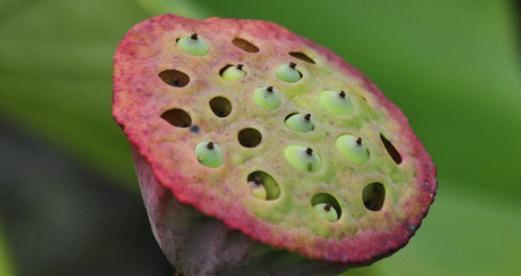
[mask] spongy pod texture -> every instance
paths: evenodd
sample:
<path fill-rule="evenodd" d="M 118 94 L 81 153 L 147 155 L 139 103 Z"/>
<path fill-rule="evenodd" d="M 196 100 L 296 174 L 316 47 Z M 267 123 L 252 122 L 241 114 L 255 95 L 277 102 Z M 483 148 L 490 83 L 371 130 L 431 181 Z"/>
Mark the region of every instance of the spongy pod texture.
<path fill-rule="evenodd" d="M 402 112 L 392 103 L 362 74 L 330 51 L 275 24 L 263 21 L 213 18 L 197 20 L 164 14 L 139 23 L 128 32 L 117 49 L 114 60 L 114 82 L 113 115 L 132 145 L 140 186 L 154 234 L 169 261 L 182 273 L 190 275 L 331 275 L 350 267 L 371 263 L 402 248 L 415 233 L 433 201 L 436 190 L 435 168 L 430 157 L 414 134 Z"/>

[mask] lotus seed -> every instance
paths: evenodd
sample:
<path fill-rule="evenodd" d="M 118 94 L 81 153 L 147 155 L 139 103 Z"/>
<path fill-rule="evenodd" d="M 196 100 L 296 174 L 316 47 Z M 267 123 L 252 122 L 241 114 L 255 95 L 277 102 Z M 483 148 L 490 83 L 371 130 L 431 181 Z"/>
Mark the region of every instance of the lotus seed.
<path fill-rule="evenodd" d="M 356 164 L 362 164 L 366 162 L 369 158 L 370 154 L 368 148 L 363 142 L 362 138 L 349 135 L 343 135 L 338 137 L 336 141 L 336 146 L 342 156 Z"/>
<path fill-rule="evenodd" d="M 268 198 L 266 188 L 263 184 L 263 181 L 260 176 L 255 176 L 257 177 L 254 177 L 253 181 L 250 181 L 251 192 L 254 197 L 258 199 L 265 200 Z"/>
<path fill-rule="evenodd" d="M 308 132 L 313 130 L 314 126 L 311 120 L 311 114 L 304 114 L 296 113 L 298 114 L 293 114 L 288 117 L 285 121 L 286 126 L 290 129 L 294 131 L 301 132 Z"/>
<path fill-rule="evenodd" d="M 195 33 L 191 35 L 183 37 L 177 40 L 177 43 L 182 50 L 192 55 L 197 56 L 204 56 L 208 54 L 208 46 L 204 40 L 199 36 Z"/>
<path fill-rule="evenodd" d="M 243 64 L 239 64 L 234 66 L 229 66 L 224 69 L 221 73 L 221 77 L 226 80 L 238 80 L 242 79 L 245 75 L 246 73 L 243 68 L 244 68 Z"/>
<path fill-rule="evenodd" d="M 326 90 L 321 93 L 320 98 L 320 102 L 321 106 L 329 112 L 335 115 L 342 116 L 348 115 L 352 114 L 353 110 L 353 106 L 351 98 L 347 95 L 345 91 L 336 91 Z"/>
<path fill-rule="evenodd" d="M 223 161 L 223 154 L 220 146 L 212 142 L 205 141 L 197 144 L 195 148 L 195 151 L 197 159 L 202 165 L 212 168 L 216 168 L 222 165 Z"/>
<path fill-rule="evenodd" d="M 315 210 L 318 212 L 319 216 L 328 221 L 333 222 L 337 221 L 338 220 L 338 216 L 337 212 L 330 203 L 319 203 L 314 206 Z"/>
<path fill-rule="evenodd" d="M 254 100 L 257 105 L 263 108 L 268 110 L 272 110 L 276 109 L 280 106 L 281 102 L 281 98 L 280 97 L 279 92 L 274 89 L 273 86 L 269 86 L 265 88 L 259 88 L 255 90 L 254 95 Z"/>
<path fill-rule="evenodd" d="M 296 63 L 290 62 L 292 63 L 282 65 L 277 68 L 276 73 L 277 78 L 285 82 L 292 83 L 296 82 L 302 78 L 302 73 L 297 69 L 296 68 Z"/>
<path fill-rule="evenodd" d="M 295 169 L 302 172 L 314 172 L 318 171 L 321 167 L 321 160 L 319 156 L 314 152 L 312 148 L 296 145 L 291 145 L 286 147 L 284 151 L 284 156 L 288 163 Z"/>

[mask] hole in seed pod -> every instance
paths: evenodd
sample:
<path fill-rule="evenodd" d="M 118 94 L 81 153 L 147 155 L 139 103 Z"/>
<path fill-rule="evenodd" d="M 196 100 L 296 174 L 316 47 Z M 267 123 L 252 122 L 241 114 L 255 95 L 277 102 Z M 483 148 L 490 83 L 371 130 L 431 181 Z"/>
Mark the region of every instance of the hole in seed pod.
<path fill-rule="evenodd" d="M 181 109 L 176 108 L 165 111 L 161 115 L 161 117 L 172 125 L 176 127 L 185 128 L 190 127 L 192 122 L 190 115 L 185 111 Z"/>
<path fill-rule="evenodd" d="M 219 96 L 211 99 L 209 103 L 211 109 L 214 114 L 219 117 L 226 117 L 230 114 L 232 110 L 232 106 L 230 101 L 224 97 Z"/>
<path fill-rule="evenodd" d="M 342 210 L 338 202 L 332 195 L 325 193 L 320 193 L 314 195 L 311 200 L 312 205 L 321 217 L 327 220 L 332 222 L 336 221 L 340 218 L 342 214 Z"/>
<path fill-rule="evenodd" d="M 173 69 L 169 69 L 171 70 L 166 70 L 159 73 L 159 77 L 167 84 L 176 87 L 183 87 L 187 85 L 190 81 L 190 79 L 188 75 L 183 72 Z"/>
<path fill-rule="evenodd" d="M 305 54 L 301 52 L 290 52 L 289 55 L 293 57 L 309 63 L 314 64 L 315 64 L 315 61 L 311 58 Z"/>
<path fill-rule="evenodd" d="M 247 128 L 240 131 L 239 130 L 238 137 L 239 143 L 243 146 L 248 148 L 252 148 L 255 147 L 260 144 L 262 139 L 262 135 L 257 129 L 251 128 Z"/>
<path fill-rule="evenodd" d="M 396 164 L 400 164 L 402 162 L 402 158 L 399 152 L 398 151 L 390 141 L 382 134 L 380 134 L 380 137 L 383 144 L 388 153 Z"/>
<path fill-rule="evenodd" d="M 257 198 L 267 200 L 273 200 L 277 199 L 280 195 L 280 189 L 275 179 L 269 174 L 263 171 L 255 171 L 249 174 L 247 178 L 248 183 L 250 186 L 252 194 Z"/>
<path fill-rule="evenodd" d="M 365 187 L 362 193 L 363 202 L 366 208 L 372 211 L 378 211 L 382 209 L 385 197 L 385 190 L 384 185 L 378 182 L 375 182 L 370 184 Z"/>
<path fill-rule="evenodd" d="M 255 53 L 259 52 L 259 48 L 252 43 L 244 39 L 240 38 L 234 38 L 232 42 L 235 46 L 247 52 L 254 53 Z"/>

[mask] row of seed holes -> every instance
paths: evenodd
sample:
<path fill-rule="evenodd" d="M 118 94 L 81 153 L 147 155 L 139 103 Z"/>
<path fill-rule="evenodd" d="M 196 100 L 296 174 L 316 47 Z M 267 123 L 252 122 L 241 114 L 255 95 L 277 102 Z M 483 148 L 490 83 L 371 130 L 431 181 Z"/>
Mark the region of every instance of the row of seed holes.
<path fill-rule="evenodd" d="M 366 208 L 373 211 L 377 211 L 382 208 L 385 196 L 385 190 L 383 184 L 375 182 L 366 186 L 363 191 L 363 201 Z M 187 112 L 181 109 L 172 109 L 163 113 L 161 117 L 176 127 L 187 127 L 191 126 L 191 118 Z M 161 72 L 158 76 L 166 83 L 175 87 L 184 87 L 189 83 L 190 79 L 188 75 L 180 71 L 172 69 Z M 240 144 L 245 147 L 250 148 L 257 146 L 262 141 L 262 136 L 260 132 L 252 127 L 239 131 L 238 138 Z M 222 118 L 228 116 L 231 112 L 231 103 L 225 97 L 215 97 L 210 102 L 210 107 L 215 115 Z M 340 218 L 341 214 L 341 210 L 340 206 L 335 198 L 328 194 L 317 194 L 312 199 L 312 206 L 321 203 L 326 203 L 327 208 L 334 208 Z M 400 164 L 402 160 L 399 153 L 391 142 L 384 136 L 380 134 L 381 140 L 389 154 L 395 163 Z M 254 53 L 259 52 L 259 48 L 253 44 L 241 38 L 235 38 L 232 42 L 235 46 L 242 49 L 247 52 Z M 300 52 L 289 52 L 290 56 L 315 65 L 315 61 L 305 54 Z M 280 193 L 278 186 L 273 187 L 265 187 L 268 195 L 268 200 L 276 199 Z M 248 181 L 252 180 L 251 178 L 259 174 L 264 174 L 264 176 L 273 179 L 269 174 L 261 171 L 252 172 L 248 177 Z M 220 70 L 220 75 L 226 69 L 233 65 L 227 65 Z"/>

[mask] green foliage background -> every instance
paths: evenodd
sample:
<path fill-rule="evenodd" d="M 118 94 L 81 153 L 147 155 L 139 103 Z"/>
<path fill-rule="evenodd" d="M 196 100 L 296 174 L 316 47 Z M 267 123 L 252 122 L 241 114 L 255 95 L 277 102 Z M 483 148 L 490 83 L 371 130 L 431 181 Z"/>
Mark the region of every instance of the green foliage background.
<path fill-rule="evenodd" d="M 134 24 L 152 15 L 168 12 L 199 18 L 215 16 L 264 19 L 279 23 L 333 50 L 364 72 L 394 101 L 401 107 L 438 166 L 440 186 L 437 199 L 423 225 L 407 247 L 396 254 L 369 267 L 351 270 L 347 275 L 512 275 L 521 273 L 521 206 L 519 200 L 521 190 L 521 48 L 512 1 L 501 0 L 373 1 L 307 1 L 301 0 L 265 1 L 83 0 L 0 0 L 0 115 L 22 126 L 72 154 L 82 163 L 128 185 L 120 188 L 138 190 L 126 141 L 110 116 L 112 55 L 123 34 Z M 14 275 L 9 260 L 8 241 L 0 237 L 0 275 Z"/>

